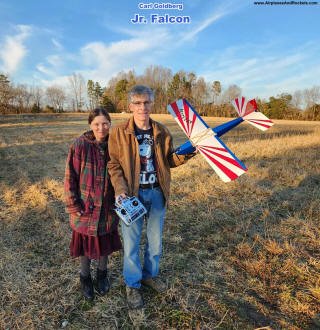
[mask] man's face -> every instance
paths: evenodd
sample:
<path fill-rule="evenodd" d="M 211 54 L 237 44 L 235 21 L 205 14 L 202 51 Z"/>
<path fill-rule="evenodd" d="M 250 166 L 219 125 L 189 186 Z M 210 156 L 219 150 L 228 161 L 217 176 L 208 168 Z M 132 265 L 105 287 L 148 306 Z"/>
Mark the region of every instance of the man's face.
<path fill-rule="evenodd" d="M 144 121 L 145 122 L 149 120 L 150 115 L 152 107 L 152 102 L 147 94 L 143 94 L 141 95 L 134 95 L 129 106 L 130 111 L 132 112 L 135 119 L 135 120 L 140 121 Z"/>

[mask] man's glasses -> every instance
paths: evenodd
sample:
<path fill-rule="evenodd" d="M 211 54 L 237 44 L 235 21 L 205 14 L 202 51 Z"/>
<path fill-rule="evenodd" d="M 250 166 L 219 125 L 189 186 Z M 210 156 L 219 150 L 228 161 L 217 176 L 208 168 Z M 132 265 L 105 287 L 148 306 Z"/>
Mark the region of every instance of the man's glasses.
<path fill-rule="evenodd" d="M 142 102 L 140 101 L 136 101 L 134 102 L 130 102 L 133 104 L 137 106 L 142 106 L 140 105 L 148 106 L 152 104 L 152 102 L 150 101 L 146 101 Z"/>

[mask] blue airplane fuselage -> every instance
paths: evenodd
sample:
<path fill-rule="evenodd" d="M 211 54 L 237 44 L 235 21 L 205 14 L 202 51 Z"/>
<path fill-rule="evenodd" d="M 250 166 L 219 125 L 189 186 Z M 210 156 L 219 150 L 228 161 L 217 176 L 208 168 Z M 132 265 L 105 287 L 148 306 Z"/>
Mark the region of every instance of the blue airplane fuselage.
<path fill-rule="evenodd" d="M 218 126 L 214 128 L 212 128 L 212 130 L 215 134 L 215 135 L 219 137 L 231 130 L 233 128 L 240 124 L 243 120 L 243 119 L 244 118 L 240 117 L 232 120 L 228 122 Z M 181 155 L 187 154 L 195 152 L 196 149 L 189 140 L 183 144 L 178 147 L 175 151 L 176 154 Z"/>

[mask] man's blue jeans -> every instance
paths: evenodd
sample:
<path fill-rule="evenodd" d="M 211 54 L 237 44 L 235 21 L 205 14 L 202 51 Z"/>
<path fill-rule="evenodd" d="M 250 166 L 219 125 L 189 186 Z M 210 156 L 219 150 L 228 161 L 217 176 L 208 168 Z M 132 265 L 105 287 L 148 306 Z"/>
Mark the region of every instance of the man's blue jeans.
<path fill-rule="evenodd" d="M 163 194 L 159 186 L 152 189 L 139 189 L 139 199 L 144 205 L 148 212 L 146 216 L 146 236 L 147 236 L 145 248 L 143 268 L 142 268 L 140 260 L 140 243 L 144 220 L 144 216 L 130 226 L 126 226 L 122 221 L 121 225 L 124 249 L 123 272 L 124 280 L 127 286 L 136 288 L 140 288 L 141 284 L 140 283 L 141 279 L 151 278 L 157 276 L 159 272 L 159 267 L 160 257 L 162 253 L 162 235 L 165 212 L 165 202 Z"/>

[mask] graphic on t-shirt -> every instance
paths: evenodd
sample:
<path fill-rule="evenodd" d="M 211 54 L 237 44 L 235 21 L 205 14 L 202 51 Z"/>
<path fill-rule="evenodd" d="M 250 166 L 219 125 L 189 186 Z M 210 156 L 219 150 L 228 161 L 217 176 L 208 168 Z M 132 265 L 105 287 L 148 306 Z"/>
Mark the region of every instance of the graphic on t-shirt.
<path fill-rule="evenodd" d="M 146 139 L 142 141 L 142 144 L 140 144 L 139 149 L 141 164 L 141 170 L 146 172 L 150 172 L 154 171 L 154 168 L 152 156 L 152 148 L 149 141 Z"/>
<path fill-rule="evenodd" d="M 153 184 L 157 181 L 157 177 L 154 162 L 154 151 L 153 138 L 152 134 L 146 133 L 139 131 L 140 134 L 136 135 L 137 139 L 139 143 L 139 150 L 141 167 L 140 176 L 140 184 Z"/>

